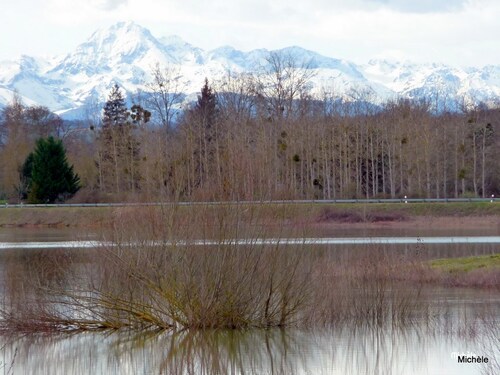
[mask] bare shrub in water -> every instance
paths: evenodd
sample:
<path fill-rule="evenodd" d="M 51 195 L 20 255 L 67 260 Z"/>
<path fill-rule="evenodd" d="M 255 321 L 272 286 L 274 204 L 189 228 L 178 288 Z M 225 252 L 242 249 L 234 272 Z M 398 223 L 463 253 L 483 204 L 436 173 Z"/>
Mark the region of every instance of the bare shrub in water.
<path fill-rule="evenodd" d="M 202 208 L 195 210 L 170 206 L 164 208 L 162 212 L 145 210 L 140 216 L 130 216 L 125 212 L 112 232 L 105 234 L 105 239 L 111 241 L 108 247 L 95 250 L 95 257 L 86 264 L 73 264 L 73 279 L 68 281 L 69 286 L 52 285 L 47 288 L 35 285 L 36 295 L 46 303 L 32 304 L 33 308 L 4 311 L 4 321 L 12 327 L 18 316 L 26 325 L 17 329 L 27 330 L 38 325 L 53 329 L 150 328 L 170 329 L 189 328 L 226 328 L 287 326 L 299 322 L 304 306 L 310 302 L 311 274 L 312 261 L 305 248 L 277 245 L 262 246 L 255 241 L 262 236 L 264 225 L 253 222 L 254 213 L 239 207 Z M 245 245 L 237 244 L 233 239 L 242 237 L 249 240 Z M 205 244 L 195 239 L 200 237 L 210 241 Z"/>
<path fill-rule="evenodd" d="M 152 247 L 107 249 L 107 262 L 101 265 L 100 277 L 92 283 L 91 293 L 93 297 L 88 306 L 90 312 L 115 325 L 166 328 L 238 328 L 251 326 L 262 327 L 284 326 L 294 322 L 308 298 L 310 263 L 301 249 L 284 249 L 229 245 L 201 246 L 153 246 Z"/>

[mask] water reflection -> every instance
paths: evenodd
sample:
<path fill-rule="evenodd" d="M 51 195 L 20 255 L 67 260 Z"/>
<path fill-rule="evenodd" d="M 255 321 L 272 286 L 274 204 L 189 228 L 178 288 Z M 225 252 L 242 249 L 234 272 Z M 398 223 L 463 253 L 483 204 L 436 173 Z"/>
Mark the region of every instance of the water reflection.
<path fill-rule="evenodd" d="M 322 330 L 277 329 L 269 330 L 181 332 L 177 333 L 150 333 L 135 335 L 130 333 L 92 334 L 23 337 L 7 341 L 2 351 L 2 362 L 9 364 L 16 353 L 11 373 L 34 374 L 230 374 L 458 374 L 496 373 L 500 369 L 498 354 L 491 349 L 498 348 L 498 327 L 482 324 L 483 329 L 472 336 L 439 329 L 435 326 L 422 323 L 404 327 L 348 326 L 332 327 Z M 454 352 L 490 355 L 489 365 L 471 364 L 459 364 Z"/>

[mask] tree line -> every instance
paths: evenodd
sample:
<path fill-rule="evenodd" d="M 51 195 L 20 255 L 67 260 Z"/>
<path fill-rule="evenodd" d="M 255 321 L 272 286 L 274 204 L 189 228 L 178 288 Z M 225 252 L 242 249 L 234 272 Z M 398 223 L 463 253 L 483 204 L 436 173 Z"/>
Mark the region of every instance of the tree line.
<path fill-rule="evenodd" d="M 367 93 L 353 93 L 351 100 L 345 100 L 325 89 L 321 95 L 311 95 L 310 84 L 313 70 L 304 65 L 298 65 L 292 57 L 272 53 L 263 71 L 257 74 L 228 74 L 222 81 L 213 83 L 206 80 L 195 102 L 181 107 L 184 98 L 181 76 L 176 68 L 155 66 L 147 94 L 138 95 L 129 109 L 119 86 L 112 87 L 102 113 L 97 109 L 78 127 L 67 128 L 64 122 L 45 108 L 24 106 L 17 98 L 2 110 L 0 122 L 0 199 L 22 199 L 22 167 L 38 139 L 51 136 L 62 141 L 82 187 L 74 199 L 84 201 L 232 200 L 376 198 L 418 197 L 441 198 L 469 196 L 486 197 L 500 192 L 500 110 L 465 106 L 458 112 L 433 112 L 429 103 L 404 99 L 389 102 L 377 107 L 368 103 Z"/>

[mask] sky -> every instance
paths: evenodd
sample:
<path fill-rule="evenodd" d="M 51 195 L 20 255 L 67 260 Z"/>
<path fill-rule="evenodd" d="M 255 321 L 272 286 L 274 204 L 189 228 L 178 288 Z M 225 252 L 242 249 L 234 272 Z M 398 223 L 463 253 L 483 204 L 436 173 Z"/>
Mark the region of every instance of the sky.
<path fill-rule="evenodd" d="M 360 64 L 366 63 L 371 59 L 383 59 L 423 63 L 432 62 L 460 66 L 500 65 L 500 0 L 256 0 L 0 0 L 2 19 L 0 26 L 0 60 L 16 58 L 21 55 L 38 56 L 49 56 L 69 53 L 86 40 L 96 29 L 108 27 L 119 21 L 133 21 L 149 30 L 157 37 L 176 35 L 196 46 L 207 50 L 226 45 L 247 51 L 258 48 L 274 49 L 297 45 L 330 57 L 341 58 Z"/>

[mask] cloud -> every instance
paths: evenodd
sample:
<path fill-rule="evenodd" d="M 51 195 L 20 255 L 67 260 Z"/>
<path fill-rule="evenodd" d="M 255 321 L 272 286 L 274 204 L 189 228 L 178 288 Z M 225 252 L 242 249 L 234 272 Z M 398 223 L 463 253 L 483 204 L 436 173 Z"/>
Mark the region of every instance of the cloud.
<path fill-rule="evenodd" d="M 93 7 L 103 10 L 108 11 L 114 10 L 123 5 L 126 5 L 128 2 L 128 0 L 91 0 L 90 3 Z"/>
<path fill-rule="evenodd" d="M 384 7 L 395 11 L 407 13 L 437 13 L 458 11 L 464 8 L 468 0 L 365 0 L 368 2 L 373 2 L 383 6 Z"/>

